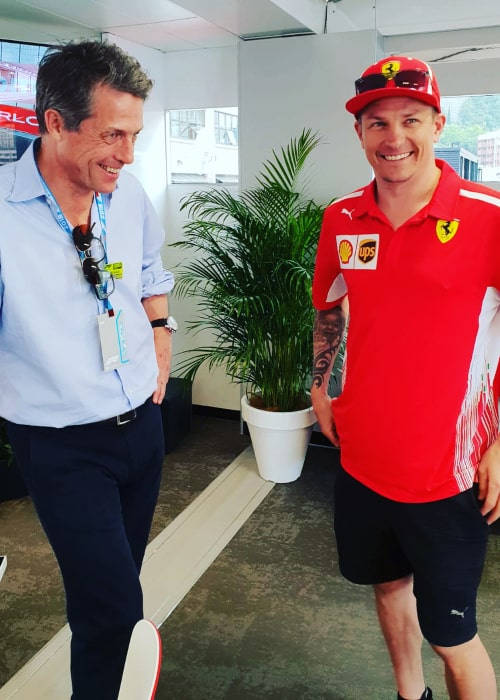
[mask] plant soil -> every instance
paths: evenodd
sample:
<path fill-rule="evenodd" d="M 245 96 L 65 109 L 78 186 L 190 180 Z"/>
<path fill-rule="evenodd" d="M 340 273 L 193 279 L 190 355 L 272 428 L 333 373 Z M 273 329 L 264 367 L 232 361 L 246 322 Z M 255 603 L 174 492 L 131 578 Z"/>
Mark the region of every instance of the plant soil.
<path fill-rule="evenodd" d="M 249 403 L 252 407 L 260 410 L 264 410 L 272 412 L 280 412 L 281 410 L 279 406 L 266 406 L 263 401 L 262 396 L 258 394 L 251 394 L 248 399 Z M 303 410 L 307 408 L 311 405 L 309 400 L 302 398 L 297 401 L 295 407 L 292 409 L 295 411 Z"/>

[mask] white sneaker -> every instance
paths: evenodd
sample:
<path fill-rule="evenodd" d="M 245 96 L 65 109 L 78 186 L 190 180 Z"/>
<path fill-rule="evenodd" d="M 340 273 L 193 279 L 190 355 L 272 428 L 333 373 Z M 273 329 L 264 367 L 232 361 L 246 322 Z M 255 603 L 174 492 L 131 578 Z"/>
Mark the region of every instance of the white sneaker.
<path fill-rule="evenodd" d="M 4 555 L 0 555 L 0 581 L 1 581 L 7 566 L 7 557 Z"/>
<path fill-rule="evenodd" d="M 159 677 L 162 655 L 162 645 L 159 631 L 151 621 L 144 619 L 137 622 L 132 633 L 127 654 L 119 693 L 118 700 L 154 700 Z"/>

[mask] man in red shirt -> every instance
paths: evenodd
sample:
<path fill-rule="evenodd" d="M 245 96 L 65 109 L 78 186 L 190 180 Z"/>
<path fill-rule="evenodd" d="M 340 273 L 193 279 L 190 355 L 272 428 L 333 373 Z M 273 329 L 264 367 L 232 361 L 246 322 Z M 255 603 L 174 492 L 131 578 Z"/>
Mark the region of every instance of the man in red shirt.
<path fill-rule="evenodd" d="M 369 185 L 335 201 L 326 211 L 318 249 L 312 297 L 317 312 L 314 339 L 313 405 L 323 433 L 341 449 L 341 469 L 335 483 L 334 516 L 340 571 L 351 582 L 373 585 L 379 621 L 390 653 L 400 700 L 431 699 L 432 691 L 425 687 L 421 656 L 423 636 L 444 661 L 447 687 L 451 700 L 496 700 L 496 683 L 491 661 L 476 631 L 476 598 L 483 567 L 490 524 L 500 516 L 500 441 L 498 437 L 498 384 L 495 380 L 500 354 L 500 194 L 486 187 L 461 179 L 447 164 L 435 159 L 433 149 L 444 127 L 438 84 L 430 66 L 416 59 L 393 56 L 371 65 L 355 83 L 356 94 L 345 106 L 355 117 L 355 128 L 375 178 Z M 333 402 L 328 394 L 328 381 L 349 314 L 344 390 Z M 323 316 L 337 315 L 336 332 L 325 339 Z"/>

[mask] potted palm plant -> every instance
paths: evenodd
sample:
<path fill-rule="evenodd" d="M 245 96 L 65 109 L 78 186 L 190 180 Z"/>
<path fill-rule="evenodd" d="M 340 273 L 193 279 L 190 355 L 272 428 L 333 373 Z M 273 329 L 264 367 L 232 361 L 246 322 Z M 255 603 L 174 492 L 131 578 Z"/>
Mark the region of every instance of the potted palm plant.
<path fill-rule="evenodd" d="M 312 334 L 314 314 L 311 299 L 311 287 L 316 248 L 325 206 L 317 203 L 303 193 L 308 182 L 303 169 L 309 156 L 322 140 L 317 133 L 305 128 L 298 138 L 294 138 L 263 165 L 255 186 L 235 196 L 225 188 L 215 188 L 191 193 L 182 201 L 181 208 L 188 216 L 183 239 L 173 245 L 189 252 L 187 259 L 176 272 L 176 295 L 196 298 L 200 314 L 195 320 L 187 323 L 188 332 L 210 329 L 213 340 L 208 344 L 179 354 L 178 374 L 192 381 L 202 364 L 208 363 L 208 367 L 223 366 L 232 381 L 247 385 L 247 393 L 242 399 L 242 414 L 248 425 L 260 474 L 269 480 L 284 482 L 294 480 L 299 476 L 315 419 L 308 396 L 312 359 Z M 293 446 L 290 471 L 285 466 L 285 448 L 292 445 L 291 426 L 297 423 L 306 430 L 299 449 Z M 279 424 L 279 442 L 277 452 L 267 443 L 275 421 Z M 262 447 L 256 442 L 259 426 L 265 430 L 266 444 Z"/>

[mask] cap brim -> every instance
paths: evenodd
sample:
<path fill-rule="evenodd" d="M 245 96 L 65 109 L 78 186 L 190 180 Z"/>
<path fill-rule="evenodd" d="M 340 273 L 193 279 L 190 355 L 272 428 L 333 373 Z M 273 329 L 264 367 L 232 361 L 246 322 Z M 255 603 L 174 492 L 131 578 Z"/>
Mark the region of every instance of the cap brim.
<path fill-rule="evenodd" d="M 345 106 L 348 112 L 355 115 L 359 114 L 367 105 L 378 100 L 391 97 L 407 97 L 427 104 L 440 111 L 440 106 L 438 101 L 436 95 L 423 92 L 413 89 L 394 87 L 390 87 L 370 91 L 357 95 L 346 102 Z"/>

